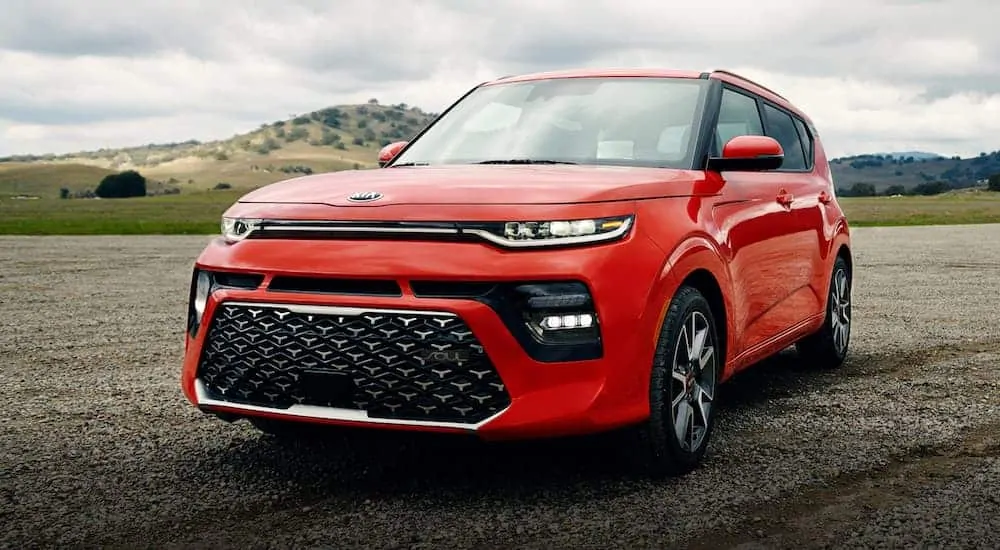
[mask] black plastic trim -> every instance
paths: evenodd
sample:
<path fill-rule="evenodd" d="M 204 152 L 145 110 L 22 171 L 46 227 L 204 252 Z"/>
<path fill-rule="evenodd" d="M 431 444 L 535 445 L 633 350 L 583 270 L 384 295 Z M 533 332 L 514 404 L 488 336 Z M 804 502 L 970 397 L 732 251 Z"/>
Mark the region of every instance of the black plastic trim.
<path fill-rule="evenodd" d="M 715 133 L 720 110 L 723 87 L 720 80 L 711 80 L 707 91 L 702 114 L 697 146 L 694 157 L 694 168 L 699 169 L 707 169 L 708 161 L 711 157 L 714 145 Z"/>
<path fill-rule="evenodd" d="M 277 275 L 271 279 L 267 291 L 272 292 L 303 293 L 373 296 L 379 296 L 402 297 L 402 290 L 396 280 L 372 279 L 355 279 Z"/>
<path fill-rule="evenodd" d="M 552 280 L 548 281 L 486 282 L 427 281 L 410 281 L 410 286 L 418 298 L 471 299 L 488 306 L 496 313 L 510 333 L 532 359 L 541 362 L 568 362 L 598 359 L 603 356 L 603 346 L 599 322 L 595 326 L 594 332 L 596 336 L 592 341 L 565 343 L 546 342 L 539 339 L 526 325 L 526 317 L 533 311 L 528 306 L 529 297 L 517 289 L 537 285 L 549 287 L 555 285 L 568 285 L 565 290 L 578 289 L 570 294 L 586 293 L 588 301 L 581 309 L 594 311 L 592 292 L 585 284 L 579 281 Z M 558 312 L 559 307 L 534 312 Z M 581 307 L 575 307 L 565 311 L 580 311 Z"/>

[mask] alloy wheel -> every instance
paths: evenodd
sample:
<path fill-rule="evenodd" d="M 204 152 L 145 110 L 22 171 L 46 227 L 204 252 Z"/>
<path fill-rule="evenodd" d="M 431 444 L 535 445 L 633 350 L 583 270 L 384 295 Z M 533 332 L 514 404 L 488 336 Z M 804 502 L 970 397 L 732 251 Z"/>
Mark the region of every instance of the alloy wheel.
<path fill-rule="evenodd" d="M 698 311 L 693 311 L 688 315 L 678 336 L 673 355 L 671 384 L 669 390 L 669 398 L 673 431 L 680 448 L 687 452 L 695 452 L 704 444 L 711 416 L 716 387 L 718 358 L 715 351 L 716 344 L 711 325 L 705 315 Z"/>
<path fill-rule="evenodd" d="M 843 354 L 847 347 L 850 335 L 851 321 L 851 291 L 850 284 L 846 270 L 838 269 L 834 275 L 830 293 L 830 315 L 833 345 L 838 354 Z"/>

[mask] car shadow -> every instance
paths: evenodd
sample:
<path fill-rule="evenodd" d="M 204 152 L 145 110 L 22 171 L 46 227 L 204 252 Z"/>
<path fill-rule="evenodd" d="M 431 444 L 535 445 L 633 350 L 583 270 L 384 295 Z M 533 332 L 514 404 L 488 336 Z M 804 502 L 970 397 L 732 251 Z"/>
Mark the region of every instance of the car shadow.
<path fill-rule="evenodd" d="M 280 485 L 295 486 L 300 498 L 321 500 L 334 494 L 362 499 L 388 495 L 446 495 L 450 499 L 506 498 L 531 499 L 553 496 L 572 499 L 610 498 L 649 485 L 652 481 L 630 473 L 618 432 L 593 436 L 485 444 L 472 437 L 374 430 L 358 431 L 319 428 L 307 438 L 286 439 L 263 435 L 250 437 L 209 456 L 200 467 L 243 484 L 269 486 L 277 479 Z M 802 365 L 794 352 L 784 352 L 744 371 L 724 384 L 718 420 L 723 431 L 730 415 L 837 382 L 839 371 L 825 372 Z M 686 483 L 685 477 L 657 483 Z"/>

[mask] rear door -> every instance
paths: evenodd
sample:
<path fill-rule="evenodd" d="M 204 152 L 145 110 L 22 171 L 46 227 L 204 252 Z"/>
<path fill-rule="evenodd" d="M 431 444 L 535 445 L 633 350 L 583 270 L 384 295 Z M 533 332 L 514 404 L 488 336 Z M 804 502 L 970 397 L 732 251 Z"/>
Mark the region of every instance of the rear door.
<path fill-rule="evenodd" d="M 821 235 L 825 205 L 821 200 L 821 193 L 826 190 L 825 179 L 815 171 L 812 142 L 804 123 L 796 115 L 766 101 L 762 105 L 766 134 L 779 142 L 784 150 L 784 161 L 779 169 L 768 173 L 778 184 L 788 201 L 790 233 L 785 241 L 786 247 L 784 274 L 789 280 L 789 292 L 778 307 L 783 324 L 791 326 L 806 320 L 812 315 L 822 310 L 822 301 L 825 293 L 815 287 L 819 268 L 823 263 L 821 257 L 825 238 Z"/>

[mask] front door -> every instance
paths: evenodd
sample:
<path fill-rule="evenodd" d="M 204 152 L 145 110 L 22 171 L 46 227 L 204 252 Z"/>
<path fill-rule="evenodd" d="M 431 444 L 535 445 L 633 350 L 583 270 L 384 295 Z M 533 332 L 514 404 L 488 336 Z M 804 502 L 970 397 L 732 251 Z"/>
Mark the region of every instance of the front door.
<path fill-rule="evenodd" d="M 772 172 L 725 172 L 721 175 L 727 183 L 712 212 L 720 232 L 720 238 L 729 261 L 731 279 L 734 283 L 732 302 L 735 323 L 742 337 L 737 343 L 739 347 L 737 354 L 752 352 L 772 342 L 774 338 L 795 325 L 788 311 L 789 298 L 797 292 L 800 279 L 796 271 L 802 251 L 795 248 L 802 245 L 800 231 L 794 210 L 794 194 L 787 189 L 787 181 Z M 757 98 L 725 87 L 722 96 L 715 146 L 719 153 L 726 141 L 738 135 L 764 135 L 764 127 Z"/>

